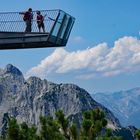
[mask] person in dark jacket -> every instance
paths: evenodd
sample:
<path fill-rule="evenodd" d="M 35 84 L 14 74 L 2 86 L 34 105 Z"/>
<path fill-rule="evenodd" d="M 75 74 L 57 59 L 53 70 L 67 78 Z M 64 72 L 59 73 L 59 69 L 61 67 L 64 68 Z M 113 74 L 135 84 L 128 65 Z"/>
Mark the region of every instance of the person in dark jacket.
<path fill-rule="evenodd" d="M 41 31 L 41 27 L 44 33 L 45 32 L 44 19 L 44 18 L 40 11 L 35 12 L 37 13 L 37 15 L 36 19 L 39 31 L 40 33 Z"/>
<path fill-rule="evenodd" d="M 31 32 L 32 30 L 32 18 L 33 20 L 32 8 L 29 8 L 28 11 L 19 13 L 22 14 L 23 14 L 23 20 L 25 21 L 26 25 L 25 32 Z"/>

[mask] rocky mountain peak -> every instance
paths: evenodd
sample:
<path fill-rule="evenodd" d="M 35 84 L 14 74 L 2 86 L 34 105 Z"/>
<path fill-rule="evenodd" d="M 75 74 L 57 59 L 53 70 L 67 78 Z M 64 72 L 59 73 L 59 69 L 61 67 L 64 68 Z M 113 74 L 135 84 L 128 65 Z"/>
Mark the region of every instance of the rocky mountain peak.
<path fill-rule="evenodd" d="M 116 127 L 120 127 L 120 123 L 119 122 L 109 110 L 103 106 L 92 99 L 88 92 L 74 84 L 56 84 L 46 80 L 41 80 L 40 78 L 36 77 L 31 77 L 26 80 L 23 76 L 19 69 L 10 64 L 8 64 L 4 70 L 2 71 L 4 71 L 2 75 L 0 75 L 0 89 L 4 89 L 0 91 L 0 128 L 1 130 L 2 123 L 2 119 L 5 113 L 9 113 L 9 116 L 15 116 L 18 122 L 22 122 L 24 121 L 30 124 L 36 124 L 36 126 L 39 122 L 39 118 L 40 114 L 47 116 L 48 115 L 55 117 L 55 112 L 60 109 L 62 109 L 66 115 L 67 117 L 71 117 L 73 121 L 74 120 L 77 120 L 77 122 L 80 122 L 83 118 L 78 116 L 82 116 L 82 112 L 86 110 L 90 110 L 95 108 L 98 107 L 102 109 L 106 114 L 107 119 Z M 82 118 L 80 119 L 77 118 Z"/>
<path fill-rule="evenodd" d="M 106 107 L 110 109 L 120 121 L 123 126 L 132 125 L 137 126 L 135 127 L 140 128 L 140 116 L 139 118 L 140 111 L 140 107 L 139 109 L 140 103 L 140 87 L 137 87 L 132 89 L 119 91 L 118 92 L 106 93 L 97 93 L 93 95 L 93 98 L 97 101 L 104 105 Z"/>
<path fill-rule="evenodd" d="M 22 74 L 22 72 L 17 68 L 11 64 L 7 64 L 4 70 L 4 74 L 9 73 L 16 75 L 17 75 L 21 76 Z"/>
<path fill-rule="evenodd" d="M 19 92 L 24 85 L 25 80 L 23 75 L 21 71 L 17 68 L 11 64 L 7 64 L 5 68 L 0 70 L 0 87 L 1 87 L 0 89 L 3 89 L 3 91 L 8 91 L 4 93 L 3 94 L 3 95 L 8 96 L 12 94 L 14 94 L 19 93 Z M 0 96 L 2 96 L 2 92 L 1 94 L 2 91 L 0 91 L 1 95 Z"/>

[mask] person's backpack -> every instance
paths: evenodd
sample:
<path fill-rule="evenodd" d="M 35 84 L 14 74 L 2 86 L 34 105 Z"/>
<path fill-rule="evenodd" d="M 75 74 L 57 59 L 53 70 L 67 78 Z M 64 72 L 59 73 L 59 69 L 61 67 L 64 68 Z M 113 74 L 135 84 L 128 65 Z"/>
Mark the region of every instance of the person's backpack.
<path fill-rule="evenodd" d="M 28 20 L 30 15 L 29 12 L 26 12 L 23 17 L 24 22 L 25 21 Z"/>

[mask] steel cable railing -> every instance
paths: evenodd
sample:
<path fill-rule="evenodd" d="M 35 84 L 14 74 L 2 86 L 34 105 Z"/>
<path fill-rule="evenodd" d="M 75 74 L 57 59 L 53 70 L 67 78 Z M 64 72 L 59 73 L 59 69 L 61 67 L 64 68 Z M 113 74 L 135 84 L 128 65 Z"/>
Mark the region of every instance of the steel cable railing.
<path fill-rule="evenodd" d="M 26 27 L 26 25 L 24 21 L 23 20 L 23 15 L 19 14 L 19 12 L 3 12 L 5 13 L 0 13 L 0 32 L 24 32 Z M 58 15 L 59 11 L 60 10 L 41 10 L 41 13 L 44 17 L 45 32 L 50 32 L 51 29 Z M 32 32 L 39 32 L 38 29 L 36 21 L 36 11 L 33 11 L 32 29 Z"/>

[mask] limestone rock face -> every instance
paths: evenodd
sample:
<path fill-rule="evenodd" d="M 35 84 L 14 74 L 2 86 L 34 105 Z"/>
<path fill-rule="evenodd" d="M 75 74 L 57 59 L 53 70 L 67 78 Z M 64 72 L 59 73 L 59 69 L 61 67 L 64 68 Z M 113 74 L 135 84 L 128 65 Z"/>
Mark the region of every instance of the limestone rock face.
<path fill-rule="evenodd" d="M 116 92 L 108 93 L 97 93 L 92 95 L 95 100 L 99 102 L 113 112 L 118 119 L 120 120 L 121 124 L 125 127 L 129 125 L 133 125 L 138 128 L 140 129 L 140 96 L 140 87 L 137 87 L 129 90 L 125 90 Z"/>
<path fill-rule="evenodd" d="M 119 122 L 109 110 L 103 106 L 92 99 L 88 92 L 87 92 L 83 89 L 73 84 L 57 84 L 50 82 L 45 79 L 46 80 L 41 80 L 40 78 L 34 77 L 30 77 L 29 79 L 25 80 L 21 71 L 12 65 L 8 64 L 5 69 L 1 69 L 0 72 L 0 127 L 3 126 L 2 121 L 5 113 L 8 113 L 9 116 L 15 116 L 19 123 L 24 121 L 30 124 L 38 124 L 39 122 L 39 117 L 41 114 L 44 115 L 50 115 L 54 117 L 55 117 L 55 112 L 60 109 L 64 110 L 64 114 L 65 113 L 67 117 L 76 116 L 78 115 L 76 114 L 82 114 L 83 111 L 91 109 L 98 107 L 102 108 L 105 112 L 107 116 L 108 121 L 114 126 L 116 127 L 120 127 L 120 123 Z"/>

